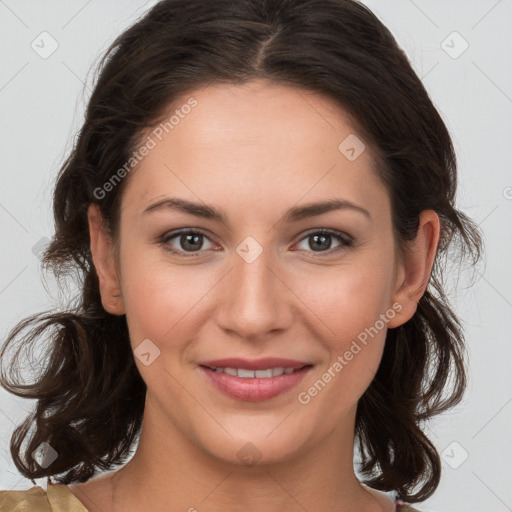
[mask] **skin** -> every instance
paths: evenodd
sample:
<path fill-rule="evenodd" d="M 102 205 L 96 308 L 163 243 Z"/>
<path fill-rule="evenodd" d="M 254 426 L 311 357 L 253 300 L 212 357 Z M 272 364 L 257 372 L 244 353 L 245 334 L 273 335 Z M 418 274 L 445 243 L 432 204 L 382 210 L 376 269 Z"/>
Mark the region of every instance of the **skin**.
<path fill-rule="evenodd" d="M 335 510 L 373 512 L 395 510 L 389 497 L 359 484 L 352 468 L 356 404 L 372 380 L 381 359 L 387 328 L 397 327 L 411 318 L 427 285 L 441 230 L 437 214 L 429 209 L 421 213 L 418 234 L 400 257 L 392 230 L 390 201 L 386 188 L 373 169 L 374 160 L 370 146 L 353 162 L 338 150 L 338 144 L 355 131 L 347 115 L 330 100 L 315 93 L 259 80 L 239 86 L 217 85 L 194 91 L 180 99 L 170 112 L 193 96 L 199 103 L 140 163 L 127 182 L 122 200 L 119 232 L 114 240 L 109 238 L 96 205 L 89 208 L 91 248 L 100 284 L 103 307 L 114 315 L 126 314 L 133 349 L 148 338 L 160 349 L 160 355 L 148 366 L 134 358 L 148 389 L 141 438 L 134 458 L 119 471 L 68 487 L 92 511 L 243 511 L 258 512 Z M 310 362 L 314 367 L 296 389 L 264 402 L 247 402 L 226 397 L 211 386 L 198 368 L 198 362 L 227 357 L 257 358 L 275 356 Z M 374 326 L 380 315 L 392 310 L 395 303 L 401 307 L 387 323 L 307 405 L 296 398 L 322 376 L 365 329 Z M 170 195 L 219 208 L 228 216 L 226 224 L 163 208 L 144 213 L 149 206 Z M 288 208 L 339 197 L 368 210 L 369 217 L 353 209 L 337 210 L 291 223 L 280 220 Z M 180 228 L 201 228 L 206 235 L 193 250 L 178 236 L 162 244 L 158 238 Z M 310 236 L 323 227 L 352 235 L 355 243 L 349 248 L 332 236 L 318 251 Z M 235 249 L 250 235 L 264 250 L 251 264 L 238 255 Z M 254 466 L 244 465 L 236 454 L 250 442 L 261 457 Z M 168 246 L 187 254 L 199 254 L 190 258 L 169 253 Z"/>

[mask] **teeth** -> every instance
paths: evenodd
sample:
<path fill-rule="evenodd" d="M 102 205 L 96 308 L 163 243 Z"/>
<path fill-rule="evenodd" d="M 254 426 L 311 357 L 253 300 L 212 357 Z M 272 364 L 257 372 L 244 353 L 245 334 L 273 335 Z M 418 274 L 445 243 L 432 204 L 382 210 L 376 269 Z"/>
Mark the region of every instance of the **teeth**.
<path fill-rule="evenodd" d="M 268 369 L 266 370 L 258 370 L 254 372 L 256 378 L 268 378 L 272 377 L 272 369 Z"/>
<path fill-rule="evenodd" d="M 294 372 L 294 368 L 271 368 L 263 370 L 256 370 L 256 371 L 239 368 L 240 369 L 230 368 L 211 368 L 217 373 L 225 373 L 229 375 L 236 376 L 243 378 L 269 378 L 286 374 L 290 374 Z"/>

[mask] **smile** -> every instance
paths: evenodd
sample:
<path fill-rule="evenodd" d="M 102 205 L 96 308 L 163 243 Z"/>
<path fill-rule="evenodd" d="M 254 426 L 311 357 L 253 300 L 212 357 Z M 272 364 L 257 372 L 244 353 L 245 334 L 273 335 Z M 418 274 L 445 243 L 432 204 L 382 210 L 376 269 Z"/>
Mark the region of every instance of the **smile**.
<path fill-rule="evenodd" d="M 279 358 L 268 358 L 257 360 L 252 360 L 233 358 L 214 361 L 203 362 L 197 366 L 206 378 L 207 383 L 224 395 L 233 399 L 254 402 L 269 400 L 290 391 L 297 386 L 314 365 L 308 363 Z"/>
<path fill-rule="evenodd" d="M 269 378 L 279 376 L 285 374 L 291 374 L 297 369 L 291 368 L 287 368 L 278 367 L 274 368 L 270 368 L 262 370 L 251 370 L 240 368 L 209 368 L 217 373 L 223 373 L 234 376 L 237 376 L 241 378 Z"/>

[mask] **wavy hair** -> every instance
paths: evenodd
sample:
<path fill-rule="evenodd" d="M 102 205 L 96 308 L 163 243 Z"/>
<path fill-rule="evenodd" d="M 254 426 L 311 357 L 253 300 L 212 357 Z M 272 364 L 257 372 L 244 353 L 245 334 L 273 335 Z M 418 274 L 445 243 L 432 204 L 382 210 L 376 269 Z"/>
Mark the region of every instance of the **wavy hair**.
<path fill-rule="evenodd" d="M 213 83 L 238 84 L 261 78 L 319 93 L 340 105 L 376 154 L 376 170 L 390 194 L 395 238 L 402 249 L 416 235 L 420 211 L 433 208 L 441 219 L 441 238 L 428 286 L 413 317 L 403 325 L 388 330 L 383 357 L 374 379 L 358 403 L 355 435 L 361 458 L 361 472 L 367 484 L 382 491 L 395 491 L 398 497 L 414 503 L 428 498 L 439 484 L 441 468 L 438 452 L 422 429 L 425 421 L 460 402 L 466 385 L 464 329 L 447 300 L 443 276 L 448 249 L 475 264 L 481 256 L 482 238 L 477 225 L 454 206 L 457 185 L 456 158 L 449 133 L 423 85 L 389 30 L 366 6 L 354 0 L 162 0 L 115 40 L 100 62 L 82 127 L 56 181 L 53 202 L 55 233 L 43 259 L 44 267 L 62 278 L 79 277 L 80 296 L 66 310 L 41 313 L 21 321 L 8 335 L 2 353 L 16 340 L 24 349 L 37 340 L 43 340 L 47 355 L 42 373 L 30 385 L 12 380 L 19 367 L 19 349 L 9 365 L 11 382 L 2 374 L 3 387 L 17 396 L 37 400 L 35 410 L 13 433 L 9 450 L 20 473 L 31 479 L 54 475 L 59 483 L 84 482 L 101 470 L 108 470 L 125 462 L 140 431 L 147 388 L 137 369 L 130 345 L 125 316 L 113 316 L 103 309 L 95 270 L 91 256 L 87 216 L 88 205 L 97 203 L 111 232 L 118 230 L 120 199 L 129 176 L 100 199 L 98 192 L 129 159 L 146 130 L 160 123 L 178 96 Z M 42 442 L 47 442 L 58 452 L 58 458 L 46 468 L 37 463 L 31 455 Z"/>

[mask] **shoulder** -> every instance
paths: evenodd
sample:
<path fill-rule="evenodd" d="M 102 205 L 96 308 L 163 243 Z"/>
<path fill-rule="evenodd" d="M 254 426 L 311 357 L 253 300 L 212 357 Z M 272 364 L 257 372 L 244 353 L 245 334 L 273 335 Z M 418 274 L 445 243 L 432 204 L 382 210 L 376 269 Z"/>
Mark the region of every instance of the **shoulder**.
<path fill-rule="evenodd" d="M 397 504 L 396 511 L 399 512 L 422 512 L 417 509 L 412 507 L 412 506 L 402 502 L 398 502 Z"/>
<path fill-rule="evenodd" d="M 56 511 L 77 512 L 89 512 L 71 492 L 66 485 L 58 484 L 50 484 L 45 492 L 42 487 L 37 486 L 27 490 L 7 491 L 0 491 L 0 512 L 52 512 Z"/>
<path fill-rule="evenodd" d="M 51 512 L 46 492 L 40 487 L 34 487 L 30 489 L 22 491 L 0 491 L 0 511 L 5 512 L 27 512 L 31 511 L 38 512 Z"/>

